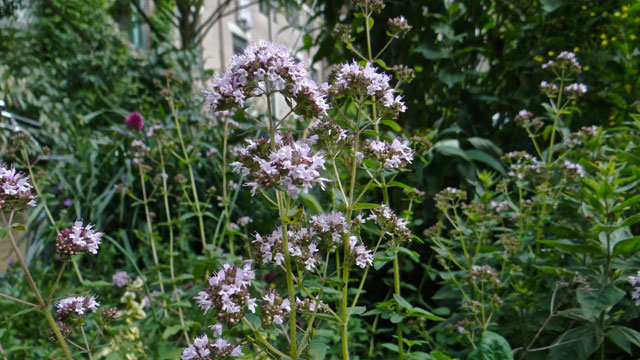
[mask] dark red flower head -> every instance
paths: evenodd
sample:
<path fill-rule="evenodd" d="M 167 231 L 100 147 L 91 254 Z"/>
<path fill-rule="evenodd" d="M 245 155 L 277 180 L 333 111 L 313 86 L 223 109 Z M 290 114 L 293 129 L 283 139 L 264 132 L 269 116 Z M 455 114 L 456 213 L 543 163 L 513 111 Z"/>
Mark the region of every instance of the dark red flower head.
<path fill-rule="evenodd" d="M 140 113 L 136 112 L 132 112 L 126 117 L 125 122 L 126 127 L 132 130 L 136 131 L 140 131 L 143 129 L 144 125 L 144 119 Z"/>

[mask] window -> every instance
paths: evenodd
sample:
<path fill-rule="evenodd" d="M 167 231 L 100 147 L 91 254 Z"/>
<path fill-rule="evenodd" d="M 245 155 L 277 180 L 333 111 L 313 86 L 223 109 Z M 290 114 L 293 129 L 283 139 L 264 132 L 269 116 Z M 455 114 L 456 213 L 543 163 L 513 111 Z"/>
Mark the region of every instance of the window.
<path fill-rule="evenodd" d="M 238 35 L 234 34 L 232 34 L 232 38 L 233 54 L 235 54 L 242 53 L 247 45 L 247 43 L 246 39 Z"/>

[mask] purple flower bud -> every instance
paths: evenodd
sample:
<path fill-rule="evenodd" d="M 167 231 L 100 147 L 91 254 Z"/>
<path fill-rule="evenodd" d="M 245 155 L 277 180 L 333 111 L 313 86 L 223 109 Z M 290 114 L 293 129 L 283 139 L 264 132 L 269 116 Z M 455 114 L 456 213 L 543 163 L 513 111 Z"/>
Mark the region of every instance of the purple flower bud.
<path fill-rule="evenodd" d="M 72 205 L 72 200 L 70 199 L 66 199 L 63 204 L 68 207 Z"/>
<path fill-rule="evenodd" d="M 126 117 L 125 122 L 126 127 L 132 130 L 136 131 L 140 131 L 143 129 L 144 125 L 144 120 L 141 114 L 137 112 L 132 112 Z"/>

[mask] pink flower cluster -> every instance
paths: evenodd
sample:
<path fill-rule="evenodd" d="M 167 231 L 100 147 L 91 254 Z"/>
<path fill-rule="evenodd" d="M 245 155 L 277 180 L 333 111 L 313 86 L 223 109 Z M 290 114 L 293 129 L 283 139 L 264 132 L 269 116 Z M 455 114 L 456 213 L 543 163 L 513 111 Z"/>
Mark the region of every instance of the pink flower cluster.
<path fill-rule="evenodd" d="M 329 213 L 312 216 L 310 223 L 311 228 L 320 239 L 322 239 L 329 249 L 334 250 L 338 246 L 344 243 L 345 236 L 349 233 L 349 228 L 347 224 L 345 216 L 342 213 L 333 211 Z"/>
<path fill-rule="evenodd" d="M 319 261 L 318 254 L 319 250 L 317 245 L 313 240 L 314 235 L 313 231 L 304 227 L 295 230 L 292 225 L 287 231 L 289 250 L 289 255 L 302 266 L 310 271 L 315 269 Z M 264 237 L 257 233 L 254 235 L 255 239 L 253 242 L 260 256 L 261 263 L 266 264 L 273 263 L 280 266 L 284 260 L 283 236 L 281 227 L 279 227 L 269 235 Z"/>
<path fill-rule="evenodd" d="M 523 151 L 514 151 L 504 155 L 503 158 L 506 162 L 510 163 L 510 170 L 508 175 L 516 178 L 522 180 L 532 175 L 541 174 L 544 164 L 538 161 L 538 159 Z"/>
<path fill-rule="evenodd" d="M 363 269 L 367 267 L 368 265 L 372 265 L 373 261 L 373 251 L 367 249 L 364 245 L 360 243 L 360 238 L 357 236 L 349 236 L 349 245 L 352 256 L 355 260 L 356 265 Z"/>
<path fill-rule="evenodd" d="M 406 108 L 400 95 L 394 97 L 394 88 L 389 85 L 391 78 L 388 74 L 378 73 L 371 63 L 368 63 L 363 67 L 355 62 L 351 64 L 341 64 L 333 75 L 328 87 L 329 98 L 334 101 L 344 96 L 351 97 L 357 100 L 363 101 L 370 96 L 375 97 L 378 102 L 383 106 L 389 116 L 396 117 L 400 112 L 404 112 Z"/>
<path fill-rule="evenodd" d="M 205 91 L 209 103 L 213 111 L 224 110 L 234 107 L 243 107 L 245 102 L 248 98 L 276 91 L 295 102 L 294 113 L 304 116 L 320 118 L 324 116 L 328 108 L 325 95 L 314 81 L 310 78 L 305 64 L 297 61 L 291 56 L 285 47 L 269 42 L 265 42 L 259 45 L 255 44 L 248 45 L 243 54 L 235 54 L 229 69 L 220 77 L 214 77 L 211 87 L 211 91 Z"/>
<path fill-rule="evenodd" d="M 87 316 L 89 312 L 96 312 L 100 304 L 96 300 L 94 296 L 88 297 L 80 296 L 78 297 L 70 297 L 57 301 L 55 305 L 57 309 L 56 315 L 59 321 L 65 322 L 66 321 L 74 321 Z"/>
<path fill-rule="evenodd" d="M 240 150 L 237 161 L 231 164 L 234 172 L 244 175 L 251 175 L 252 181 L 245 183 L 251 187 L 251 193 L 255 195 L 257 189 L 267 190 L 273 187 L 277 187 L 284 191 L 292 197 L 297 198 L 300 192 L 299 187 L 302 187 L 302 191 L 307 192 L 313 185 L 320 185 L 324 190 L 324 184 L 327 180 L 321 177 L 320 170 L 324 169 L 324 157 L 319 153 L 313 153 L 308 142 L 296 141 L 288 134 L 275 134 L 275 148 L 271 149 L 271 141 L 265 138 L 261 138 L 255 141 L 247 139 L 248 146 Z"/>
<path fill-rule="evenodd" d="M 548 69 L 552 70 L 561 69 L 565 69 L 569 72 L 581 72 L 581 66 L 577 60 L 575 53 L 566 51 L 563 51 L 557 56 L 555 61 L 551 60 L 546 63 L 542 65 L 542 69 Z"/>
<path fill-rule="evenodd" d="M 372 220 L 386 233 L 394 236 L 399 241 L 407 241 L 411 240 L 411 231 L 407 228 L 408 222 L 402 218 L 398 217 L 386 204 L 381 204 L 381 208 L 372 209 L 371 214 L 366 220 Z"/>
<path fill-rule="evenodd" d="M 264 328 L 268 328 L 277 325 L 283 324 L 288 318 L 289 314 L 291 311 L 291 303 L 289 299 L 283 299 L 275 289 L 270 289 L 267 294 L 264 295 L 263 299 L 264 301 L 261 307 L 261 322 Z"/>
<path fill-rule="evenodd" d="M 344 147 L 345 146 L 350 146 L 352 142 L 352 136 L 349 135 L 346 130 L 342 128 L 338 125 L 330 121 L 316 120 L 309 128 L 309 138 L 322 145 L 328 150 L 337 150 L 336 146 Z"/>
<path fill-rule="evenodd" d="M 180 358 L 182 360 L 218 360 L 235 358 L 242 355 L 242 346 L 229 343 L 228 341 L 220 337 L 215 337 L 214 333 L 214 340 L 209 340 L 206 334 L 195 338 L 193 344 L 189 345 L 183 352 Z"/>
<path fill-rule="evenodd" d="M 88 252 L 93 254 L 97 254 L 98 248 L 101 242 L 101 237 L 105 234 L 101 232 L 96 232 L 91 224 L 84 226 L 82 220 L 77 220 L 73 227 L 63 229 L 58 233 L 56 241 L 56 246 L 58 253 L 64 260 L 68 260 L 72 256 L 80 252 Z"/>
<path fill-rule="evenodd" d="M 35 197 L 31 192 L 32 186 L 28 183 L 29 177 L 24 175 L 12 168 L 5 167 L 4 164 L 0 163 L 0 210 L 14 210 L 18 211 L 23 209 L 28 206 L 36 206 Z"/>
<path fill-rule="evenodd" d="M 385 169 L 401 169 L 412 163 L 413 157 L 413 151 L 409 146 L 409 142 L 400 138 L 396 138 L 390 143 L 385 141 L 371 140 L 366 140 L 363 151 L 365 156 L 379 161 Z"/>
<path fill-rule="evenodd" d="M 201 291 L 194 297 L 202 311 L 206 314 L 209 310 L 213 310 L 214 315 L 220 323 L 234 324 L 240 321 L 243 315 L 242 311 L 242 307 L 246 305 L 251 312 L 255 313 L 256 306 L 256 298 L 250 298 L 249 289 L 250 282 L 255 278 L 255 274 L 251 266 L 251 262 L 247 261 L 242 266 L 225 264 L 223 266 L 223 270 L 213 273 L 211 277 L 208 277 L 209 287 Z"/>

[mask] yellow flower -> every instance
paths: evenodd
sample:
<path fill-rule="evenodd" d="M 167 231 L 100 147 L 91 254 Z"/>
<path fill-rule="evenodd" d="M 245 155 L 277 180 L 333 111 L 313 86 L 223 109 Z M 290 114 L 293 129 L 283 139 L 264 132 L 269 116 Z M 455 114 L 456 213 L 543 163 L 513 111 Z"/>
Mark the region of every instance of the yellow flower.
<path fill-rule="evenodd" d="M 542 62 L 543 60 L 544 59 L 540 56 L 536 56 L 535 55 L 534 60 L 538 62 Z"/>
<path fill-rule="evenodd" d="M 553 51 L 549 51 L 548 54 L 550 56 L 554 56 L 555 53 Z"/>
<path fill-rule="evenodd" d="M 576 100 L 572 100 L 574 101 L 571 101 L 571 105 L 576 105 Z"/>
<path fill-rule="evenodd" d="M 632 34 L 631 33 L 630 38 L 631 40 L 635 40 L 636 39 L 636 35 Z"/>
<path fill-rule="evenodd" d="M 582 9 L 585 10 L 587 9 L 587 6 L 586 5 L 582 5 Z"/>
<path fill-rule="evenodd" d="M 590 16 L 592 17 L 596 16 L 596 13 L 594 12 L 590 12 Z"/>
<path fill-rule="evenodd" d="M 631 86 L 630 84 L 626 84 L 625 87 L 626 92 L 629 93 L 631 92 Z"/>
<path fill-rule="evenodd" d="M 516 7 L 512 4 L 510 4 L 509 7 L 509 9 L 513 9 Z"/>
<path fill-rule="evenodd" d="M 618 17 L 622 14 L 618 11 L 616 11 L 614 14 L 614 16 Z"/>
<path fill-rule="evenodd" d="M 628 11 L 629 9 L 629 7 L 627 6 L 623 6 L 622 9 L 624 12 Z"/>
<path fill-rule="evenodd" d="M 628 14 L 626 13 L 625 13 L 620 17 L 623 19 L 627 18 Z"/>
<path fill-rule="evenodd" d="M 578 51 L 579 53 L 579 47 L 575 47 L 573 50 L 573 52 L 577 53 Z"/>
<path fill-rule="evenodd" d="M 601 34 L 600 38 L 602 39 L 606 39 L 606 34 L 602 33 L 604 34 Z"/>
<path fill-rule="evenodd" d="M 618 39 L 616 37 L 612 37 L 611 40 L 612 41 L 614 42 Z"/>
<path fill-rule="evenodd" d="M 590 67 L 588 66 L 584 66 L 583 69 L 585 71 L 589 71 L 590 69 Z"/>
<path fill-rule="evenodd" d="M 601 43 L 602 46 L 606 46 L 608 42 L 606 41 L 608 40 L 603 40 Z"/>

